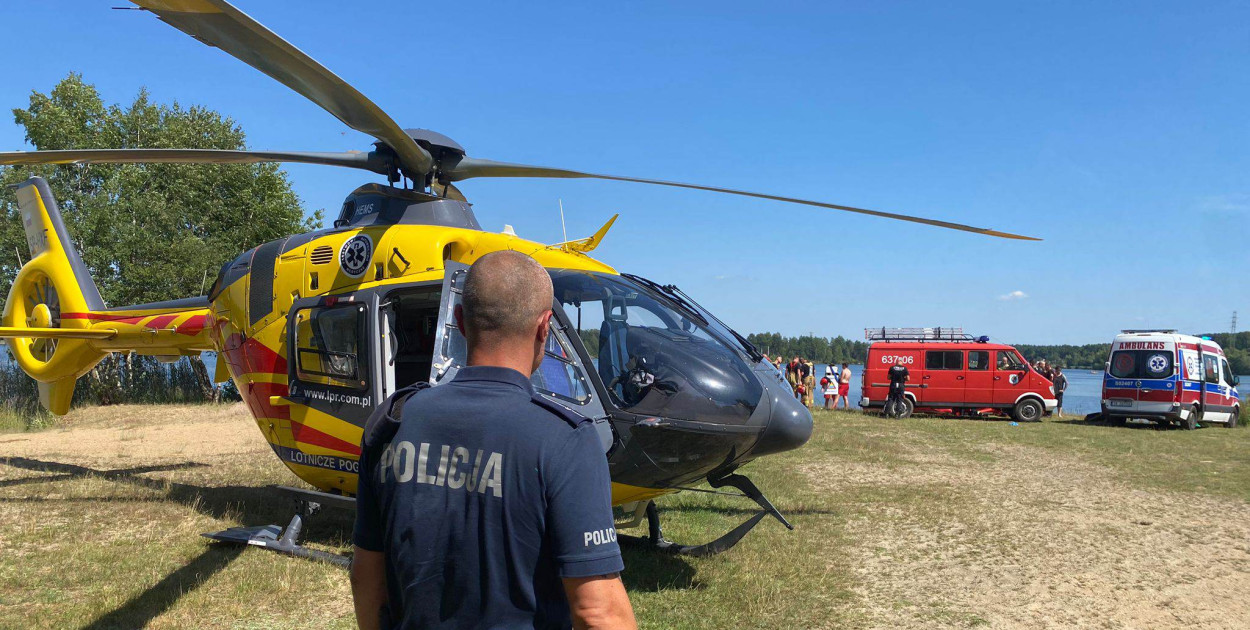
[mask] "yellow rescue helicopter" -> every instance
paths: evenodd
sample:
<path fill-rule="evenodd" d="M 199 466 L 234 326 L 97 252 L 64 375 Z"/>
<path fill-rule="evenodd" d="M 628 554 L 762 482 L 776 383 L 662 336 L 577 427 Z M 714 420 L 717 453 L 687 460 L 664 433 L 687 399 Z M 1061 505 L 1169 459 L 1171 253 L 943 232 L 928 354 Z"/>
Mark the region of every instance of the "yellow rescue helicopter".
<path fill-rule="evenodd" d="M 216 381 L 233 380 L 267 442 L 295 475 L 318 489 L 300 494 L 305 509 L 324 504 L 349 506 L 356 487 L 361 426 L 374 407 L 397 389 L 424 379 L 436 384 L 453 376 L 465 360 L 465 343 L 451 318 L 467 266 L 486 253 L 510 248 L 530 255 L 550 270 L 555 290 L 554 314 L 545 360 L 532 379 L 537 391 L 595 421 L 611 468 L 613 504 L 621 509 L 622 527 L 649 524 L 648 541 L 659 549 L 699 555 L 727 550 L 768 513 L 790 525 L 738 468 L 754 458 L 797 448 L 810 438 L 813 418 L 754 346 L 677 288 L 621 272 L 590 257 L 616 217 L 589 238 L 550 245 L 483 230 L 455 183 L 481 177 L 593 178 L 705 190 L 879 216 L 1005 238 L 1037 239 L 942 221 L 767 194 L 472 158 L 455 141 L 433 131 L 404 129 L 346 81 L 223 0 L 136 0 L 136 4 L 202 42 L 219 48 L 315 102 L 349 126 L 378 139 L 370 152 L 327 153 L 247 150 L 89 149 L 0 153 L 0 164 L 179 163 L 299 162 L 361 169 L 385 176 L 387 184 L 366 183 L 349 194 L 331 228 L 266 242 L 226 263 L 206 296 L 114 308 L 105 305 L 68 234 L 46 181 L 34 176 L 15 189 L 32 259 L 20 269 L 7 300 L 0 329 L 21 369 L 38 381 L 41 403 L 55 415 L 68 412 L 76 380 L 112 351 L 171 358 L 217 351 Z M 762 506 L 760 512 L 721 538 L 695 547 L 664 541 L 652 499 L 707 481 L 713 488 L 732 487 Z M 231 530 L 214 536 L 308 556 L 297 544 L 299 514 L 285 532 L 275 527 Z"/>

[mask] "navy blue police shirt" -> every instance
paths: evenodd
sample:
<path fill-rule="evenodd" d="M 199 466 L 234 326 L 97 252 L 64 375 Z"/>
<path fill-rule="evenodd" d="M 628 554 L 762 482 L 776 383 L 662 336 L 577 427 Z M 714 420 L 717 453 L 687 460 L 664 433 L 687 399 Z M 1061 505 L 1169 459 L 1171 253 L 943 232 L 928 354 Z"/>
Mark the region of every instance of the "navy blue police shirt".
<path fill-rule="evenodd" d="M 571 618 L 561 579 L 611 574 L 623 570 L 610 503 L 610 479 L 606 459 L 592 423 L 571 413 L 557 414 L 537 400 L 529 379 L 513 369 L 471 365 L 460 370 L 451 382 L 416 392 L 401 406 L 402 419 L 392 439 L 362 450 L 354 541 L 356 547 L 385 553 L 390 624 L 407 628 L 568 628 Z"/>

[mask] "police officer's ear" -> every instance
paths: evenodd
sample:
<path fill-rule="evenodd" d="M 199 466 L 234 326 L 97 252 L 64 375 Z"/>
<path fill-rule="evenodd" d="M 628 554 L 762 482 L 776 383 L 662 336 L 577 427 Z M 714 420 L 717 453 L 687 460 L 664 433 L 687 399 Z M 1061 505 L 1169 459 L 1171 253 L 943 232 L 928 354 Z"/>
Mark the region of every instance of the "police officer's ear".
<path fill-rule="evenodd" d="M 550 329 L 550 320 L 553 315 L 552 310 L 546 310 L 539 317 L 537 321 L 536 341 L 538 342 L 539 347 L 545 347 Z"/>
<path fill-rule="evenodd" d="M 536 332 L 534 338 L 534 356 L 532 366 L 530 372 L 532 374 L 538 370 L 545 356 L 545 349 L 550 330 L 550 320 L 552 316 L 552 310 L 546 310 L 539 317 L 536 322 Z"/>

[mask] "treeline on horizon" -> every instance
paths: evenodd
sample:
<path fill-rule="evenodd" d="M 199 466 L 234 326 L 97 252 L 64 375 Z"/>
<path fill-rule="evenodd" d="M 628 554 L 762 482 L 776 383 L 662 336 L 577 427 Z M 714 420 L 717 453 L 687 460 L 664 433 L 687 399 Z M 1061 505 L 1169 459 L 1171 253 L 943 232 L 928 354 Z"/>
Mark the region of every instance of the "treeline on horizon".
<path fill-rule="evenodd" d="M 1102 344 L 1070 345 L 1040 345 L 1022 344 L 1014 346 L 1030 361 L 1045 359 L 1050 363 L 1072 368 L 1103 370 L 1110 351 L 1110 343 Z M 1233 334 L 1229 333 L 1209 333 L 1198 335 L 1209 337 L 1222 347 L 1234 373 L 1240 375 L 1250 374 L 1250 331 Z"/>
<path fill-rule="evenodd" d="M 826 364 L 847 362 L 852 363 L 863 363 L 867 357 L 868 343 L 861 341 L 853 341 L 840 336 L 831 338 L 811 336 L 787 337 L 777 333 L 758 333 L 749 335 L 747 340 L 772 359 L 779 355 L 788 361 L 797 355 L 813 362 Z"/>
<path fill-rule="evenodd" d="M 220 386 L 205 385 L 202 361 L 184 357 L 171 364 L 165 364 L 155 358 L 131 353 L 112 353 L 77 381 L 72 403 L 73 407 L 121 404 L 148 404 L 233 402 L 242 400 L 233 382 L 228 381 Z M 0 357 L 0 415 L 20 418 L 18 425 L 33 429 L 50 420 L 50 415 L 40 404 L 37 382 L 22 371 L 6 350 Z"/>
<path fill-rule="evenodd" d="M 852 341 L 840 336 L 831 338 L 807 335 L 794 337 L 783 336 L 779 333 L 758 333 L 749 335 L 747 339 L 762 352 L 773 358 L 780 355 L 787 361 L 797 355 L 819 363 L 846 362 L 862 364 L 866 361 L 869 343 L 862 341 Z M 1103 370 L 1110 351 L 1110 343 L 1080 345 L 1062 344 L 1053 345 L 1021 344 L 1014 345 L 1025 358 L 1032 362 L 1042 359 L 1065 368 Z M 1250 374 L 1250 331 L 1233 334 L 1227 333 L 1206 334 L 1223 348 L 1234 372 L 1240 375 Z"/>

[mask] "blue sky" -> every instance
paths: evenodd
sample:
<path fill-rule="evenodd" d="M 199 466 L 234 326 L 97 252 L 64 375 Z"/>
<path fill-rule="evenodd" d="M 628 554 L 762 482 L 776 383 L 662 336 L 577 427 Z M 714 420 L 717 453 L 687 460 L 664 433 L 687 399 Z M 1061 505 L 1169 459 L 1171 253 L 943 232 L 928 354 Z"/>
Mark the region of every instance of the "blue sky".
<path fill-rule="evenodd" d="M 619 183 L 551 180 L 475 180 L 464 185 L 486 230 L 510 224 L 524 237 L 547 242 L 562 240 L 556 199 L 563 199 L 570 238 L 589 234 L 615 212 L 622 216 L 596 255 L 617 268 L 679 285 L 741 331 L 861 337 L 864 326 L 954 325 L 1013 343 L 1104 343 L 1121 327 L 1170 326 L 1193 332 L 1225 330 L 1235 309 L 1250 328 L 1250 4 L 1229 2 L 882 2 L 482 3 L 364 2 L 360 3 L 239 1 L 240 7 L 350 81 L 405 126 L 431 127 L 456 139 L 477 157 L 744 188 L 943 219 L 1042 237 L 1043 243 L 1018 242 L 774 202 Z M 144 85 L 158 100 L 210 106 L 237 119 L 257 149 L 366 150 L 371 141 L 260 73 L 139 11 L 112 11 L 122 0 L 5 2 L 0 17 L 12 37 L 0 39 L 0 56 L 9 61 L 0 90 L 0 109 L 25 106 L 30 89 L 47 90 L 70 71 L 82 72 L 110 100 L 128 101 Z M 295 188 L 309 208 L 337 209 L 346 193 L 372 176 L 328 167 L 289 166 Z M 8 114 L 0 118 L 0 150 L 28 149 Z"/>

